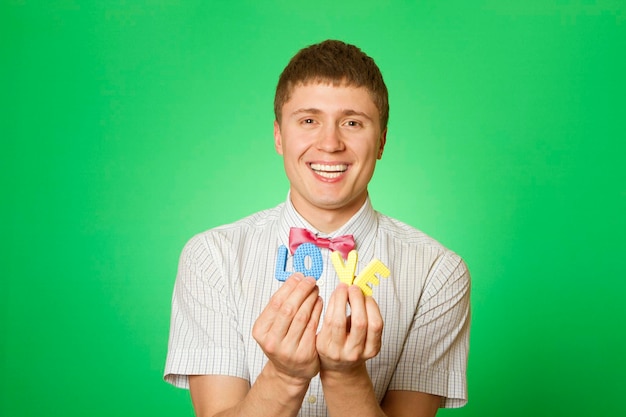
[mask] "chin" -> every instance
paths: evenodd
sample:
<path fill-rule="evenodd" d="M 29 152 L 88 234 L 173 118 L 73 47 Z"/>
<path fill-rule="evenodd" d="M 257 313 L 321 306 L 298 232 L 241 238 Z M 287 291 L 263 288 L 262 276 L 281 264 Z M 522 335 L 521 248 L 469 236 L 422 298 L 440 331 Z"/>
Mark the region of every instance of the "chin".
<path fill-rule="evenodd" d="M 327 199 L 318 199 L 313 202 L 315 206 L 321 209 L 334 211 L 349 208 L 355 205 L 358 198 L 329 198 Z"/>

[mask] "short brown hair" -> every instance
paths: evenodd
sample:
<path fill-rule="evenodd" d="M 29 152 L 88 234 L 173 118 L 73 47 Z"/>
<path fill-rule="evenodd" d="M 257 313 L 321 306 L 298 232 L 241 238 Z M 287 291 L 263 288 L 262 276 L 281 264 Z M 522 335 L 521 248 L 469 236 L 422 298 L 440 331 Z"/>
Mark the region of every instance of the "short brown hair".
<path fill-rule="evenodd" d="M 381 73 L 374 60 L 363 52 L 356 46 L 336 40 L 327 40 L 320 43 L 312 45 L 300 50 L 290 61 L 281 74 L 277 85 L 274 103 L 274 109 L 276 120 L 280 123 L 282 115 L 282 107 L 289 99 L 294 87 L 299 84 L 306 84 L 310 82 L 319 82 L 337 85 L 346 85 L 358 87 L 364 87 L 369 91 L 380 114 L 381 130 L 386 128 L 389 115 L 388 92 Z"/>

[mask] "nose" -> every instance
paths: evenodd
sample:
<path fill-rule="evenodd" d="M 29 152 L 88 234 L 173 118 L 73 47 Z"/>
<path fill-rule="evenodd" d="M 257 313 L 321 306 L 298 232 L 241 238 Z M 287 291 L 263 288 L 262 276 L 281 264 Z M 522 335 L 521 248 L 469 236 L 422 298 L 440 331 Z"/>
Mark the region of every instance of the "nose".
<path fill-rule="evenodd" d="M 318 149 L 327 152 L 338 152 L 344 150 L 345 146 L 338 126 L 332 125 L 328 126 L 320 132 L 320 136 L 317 145 Z"/>

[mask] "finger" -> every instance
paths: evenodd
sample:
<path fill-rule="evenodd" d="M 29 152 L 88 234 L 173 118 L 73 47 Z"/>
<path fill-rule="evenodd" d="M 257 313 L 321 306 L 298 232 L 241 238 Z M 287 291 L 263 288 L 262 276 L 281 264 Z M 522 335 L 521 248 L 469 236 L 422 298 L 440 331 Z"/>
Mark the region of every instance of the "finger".
<path fill-rule="evenodd" d="M 384 327 L 384 323 L 377 302 L 370 296 L 365 297 L 365 307 L 367 312 L 368 322 L 367 334 L 365 344 L 365 348 L 363 354 L 366 359 L 372 358 L 378 354 L 380 350 L 382 342 L 382 335 Z"/>
<path fill-rule="evenodd" d="M 272 308 L 278 308 L 274 317 L 274 321 L 269 330 L 274 336 L 282 338 L 287 334 L 294 318 L 302 305 L 312 292 L 316 290 L 317 287 L 314 279 L 309 277 L 298 281 L 295 287 L 282 301 L 280 306 L 275 306 Z"/>
<path fill-rule="evenodd" d="M 287 333 L 285 337 L 285 341 L 291 344 L 294 349 L 297 347 L 308 325 L 319 297 L 319 290 L 317 286 L 314 286 L 312 290 L 299 307 L 291 322 Z"/>
<path fill-rule="evenodd" d="M 254 324 L 253 333 L 255 337 L 267 334 L 275 323 L 276 317 L 277 317 L 284 302 L 298 285 L 298 283 L 304 279 L 304 275 L 300 273 L 295 273 L 287 279 L 283 285 L 274 293 Z"/>
<path fill-rule="evenodd" d="M 295 273 L 287 279 L 283 285 L 273 294 L 268 304 L 262 314 L 267 314 L 272 318 L 278 315 L 281 308 L 284 302 L 289 298 L 291 293 L 295 290 L 298 285 L 304 278 L 303 274 L 299 273 Z"/>
<path fill-rule="evenodd" d="M 318 295 L 312 311 L 308 322 L 304 331 L 302 335 L 300 345 L 305 347 L 310 346 L 315 347 L 316 338 L 316 334 L 320 319 L 323 307 L 323 303 L 322 298 Z"/>
<path fill-rule="evenodd" d="M 347 331 L 347 325 L 346 308 L 348 301 L 348 286 L 344 283 L 340 283 L 331 296 L 328 304 L 333 307 L 329 313 L 328 310 L 324 322 L 328 324 L 329 330 L 330 342 L 342 347 L 345 342 Z"/>
<path fill-rule="evenodd" d="M 346 350 L 353 352 L 362 352 L 365 346 L 365 342 L 368 330 L 368 312 L 366 308 L 366 298 L 359 287 L 355 285 L 353 285 L 348 288 L 348 301 L 351 307 L 350 328 L 346 343 Z"/>
<path fill-rule="evenodd" d="M 319 334 L 317 338 L 316 345 L 318 346 L 318 350 L 322 349 L 325 353 L 332 337 L 332 332 L 333 318 L 335 314 L 335 301 L 337 297 L 337 289 L 335 289 L 328 300 L 326 310 L 323 319 L 322 318 L 323 324 Z M 344 309 L 345 312 L 345 306 Z"/>

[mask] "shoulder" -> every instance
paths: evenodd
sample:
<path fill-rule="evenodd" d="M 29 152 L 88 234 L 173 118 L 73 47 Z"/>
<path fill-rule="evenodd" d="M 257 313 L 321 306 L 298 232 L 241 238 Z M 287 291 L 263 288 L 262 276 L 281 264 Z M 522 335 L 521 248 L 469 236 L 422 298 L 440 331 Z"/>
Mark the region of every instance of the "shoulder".
<path fill-rule="evenodd" d="M 254 213 L 235 222 L 219 226 L 202 233 L 205 235 L 212 235 L 225 236 L 232 234 L 257 230 L 263 230 L 274 225 L 278 220 L 281 214 L 284 203 L 283 203 L 273 208 L 264 210 Z"/>
<path fill-rule="evenodd" d="M 203 240 L 210 240 L 228 238 L 229 236 L 238 235 L 243 233 L 252 232 L 256 230 L 262 230 L 273 226 L 279 218 L 283 204 L 281 204 L 273 208 L 264 210 L 254 213 L 235 222 L 218 226 L 195 235 L 190 241 Z"/>
<path fill-rule="evenodd" d="M 211 252 L 216 248 L 238 246 L 241 242 L 253 240 L 254 236 L 272 229 L 280 217 L 284 203 L 273 208 L 260 211 L 243 218 L 232 223 L 221 225 L 194 235 L 185 245 L 183 252 L 192 252 L 197 254 Z"/>
<path fill-rule="evenodd" d="M 449 250 L 438 241 L 420 230 L 408 224 L 378 212 L 378 225 L 379 229 L 378 233 L 381 238 L 399 242 L 404 246 L 419 248 L 427 248 L 436 252 L 448 252 Z"/>
<path fill-rule="evenodd" d="M 457 273 L 468 270 L 462 258 L 452 250 L 446 247 L 436 239 L 408 224 L 378 212 L 378 221 L 379 227 L 378 234 L 384 245 L 397 256 L 414 259 L 431 273 L 438 271 L 456 275 L 453 272 L 455 269 Z"/>

